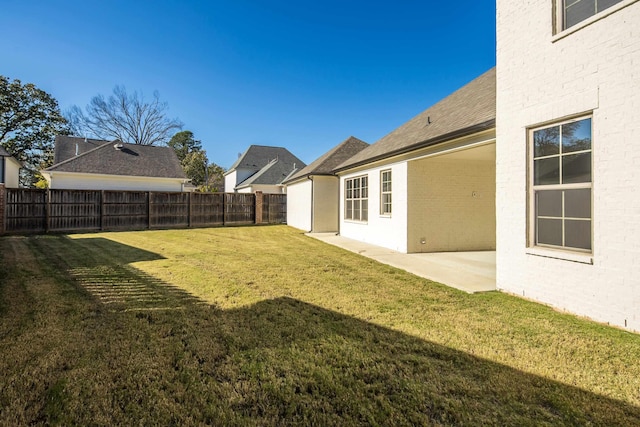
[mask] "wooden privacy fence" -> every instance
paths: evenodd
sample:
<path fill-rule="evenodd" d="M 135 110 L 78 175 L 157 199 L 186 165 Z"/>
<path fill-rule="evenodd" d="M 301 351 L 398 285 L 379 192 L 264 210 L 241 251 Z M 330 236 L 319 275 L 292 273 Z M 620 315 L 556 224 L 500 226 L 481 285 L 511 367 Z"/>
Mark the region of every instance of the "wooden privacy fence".
<path fill-rule="evenodd" d="M 4 227 L 0 227 L 0 233 L 29 233 L 107 230 L 130 230 L 160 228 L 180 228 L 256 224 L 275 224 L 286 223 L 286 194 L 208 193 L 179 193 L 122 191 L 4 189 L 4 197 L 0 196 L 0 204 L 5 203 L 0 208 L 0 213 L 4 212 Z"/>

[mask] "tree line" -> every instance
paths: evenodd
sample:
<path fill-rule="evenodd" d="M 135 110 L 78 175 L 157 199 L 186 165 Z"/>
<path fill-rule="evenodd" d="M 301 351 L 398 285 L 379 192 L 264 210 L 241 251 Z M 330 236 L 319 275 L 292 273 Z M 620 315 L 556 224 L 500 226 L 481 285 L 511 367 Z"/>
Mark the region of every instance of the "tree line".
<path fill-rule="evenodd" d="M 22 186 L 29 187 L 41 186 L 45 181 L 39 171 L 53 165 L 54 140 L 56 135 L 67 135 L 106 140 L 113 140 L 142 145 L 168 145 L 174 149 L 185 173 L 199 191 L 222 191 L 224 169 L 208 159 L 207 153 L 191 131 L 182 129 L 184 125 L 179 119 L 167 117 L 168 104 L 161 101 L 158 92 L 154 92 L 150 101 L 137 92 L 128 93 L 123 86 L 116 86 L 110 96 L 95 95 L 84 109 L 74 105 L 63 114 L 55 98 L 31 83 L 26 83 L 0 75 L 0 145 L 22 164 L 20 180 Z"/>

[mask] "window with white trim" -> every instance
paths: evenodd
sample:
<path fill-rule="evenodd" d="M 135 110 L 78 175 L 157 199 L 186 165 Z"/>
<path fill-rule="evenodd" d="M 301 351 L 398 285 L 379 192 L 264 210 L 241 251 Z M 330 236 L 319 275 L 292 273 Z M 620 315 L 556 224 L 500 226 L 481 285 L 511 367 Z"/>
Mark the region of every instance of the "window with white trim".
<path fill-rule="evenodd" d="M 392 170 L 385 170 L 380 172 L 380 187 L 381 191 L 380 204 L 380 215 L 391 215 L 392 211 Z"/>
<path fill-rule="evenodd" d="M 530 245 L 592 252 L 592 117 L 582 117 L 535 129 L 530 130 L 530 179 L 529 202 L 530 220 L 529 239 Z"/>
<path fill-rule="evenodd" d="M 353 178 L 345 179 L 345 220 L 364 221 L 368 221 L 368 178 L 366 175 Z"/>
<path fill-rule="evenodd" d="M 560 26 L 561 30 L 567 29 L 621 2 L 624 0 L 557 0 L 560 7 L 559 14 Z"/>

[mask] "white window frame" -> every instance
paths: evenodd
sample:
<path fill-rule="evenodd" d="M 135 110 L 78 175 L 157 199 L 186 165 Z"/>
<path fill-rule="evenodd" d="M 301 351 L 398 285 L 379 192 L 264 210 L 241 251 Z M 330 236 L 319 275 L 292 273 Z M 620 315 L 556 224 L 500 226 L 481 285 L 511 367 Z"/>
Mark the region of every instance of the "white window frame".
<path fill-rule="evenodd" d="M 368 222 L 368 175 L 361 175 L 359 176 L 345 179 L 345 191 L 344 198 L 345 202 L 344 219 L 348 221 L 361 222 Z"/>
<path fill-rule="evenodd" d="M 392 169 L 386 169 L 381 171 L 380 172 L 380 216 L 390 217 L 392 213 Z"/>
<path fill-rule="evenodd" d="M 593 254 L 593 199 L 593 142 L 593 114 L 586 114 L 575 117 L 532 127 L 528 129 L 528 160 L 527 164 L 528 170 L 527 178 L 528 200 L 528 220 L 527 224 L 528 234 L 527 247 L 532 248 L 540 248 L 558 250 L 573 253 Z M 566 124 L 580 121 L 591 118 L 591 146 L 589 150 L 572 151 L 570 154 L 562 152 L 562 134 L 560 131 L 559 142 L 559 154 L 535 157 L 534 146 L 534 132 L 554 127 L 559 127 Z M 560 157 L 559 168 L 560 180 L 562 180 L 562 158 L 566 155 L 574 155 L 589 152 L 591 156 L 591 182 L 575 183 L 544 184 L 534 185 L 534 161 L 547 158 Z M 566 216 L 564 210 L 565 193 L 562 193 L 563 206 L 561 217 L 537 217 L 536 194 L 543 191 L 563 190 L 589 189 L 591 193 L 590 203 L 592 208 L 588 219 L 582 218 L 574 218 Z M 590 221 L 590 234 L 591 240 L 589 249 L 578 248 L 565 245 L 565 236 L 564 226 L 566 220 L 575 221 Z M 562 245 L 543 244 L 537 242 L 537 219 L 562 219 Z"/>
<path fill-rule="evenodd" d="M 609 7 L 596 12 L 589 17 L 569 27 L 565 27 L 565 5 L 567 1 L 571 1 L 575 4 L 575 0 L 554 0 L 553 5 L 553 20 L 554 24 L 553 29 L 553 34 L 556 35 L 553 40 L 554 41 L 564 37 L 614 13 L 640 0 L 623 0 Z"/>

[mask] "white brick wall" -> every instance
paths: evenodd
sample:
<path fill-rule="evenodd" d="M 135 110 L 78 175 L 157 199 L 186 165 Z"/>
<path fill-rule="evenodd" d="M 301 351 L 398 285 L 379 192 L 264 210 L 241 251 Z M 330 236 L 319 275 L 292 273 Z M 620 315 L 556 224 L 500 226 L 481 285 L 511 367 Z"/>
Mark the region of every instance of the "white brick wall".
<path fill-rule="evenodd" d="M 470 251 L 479 250 L 495 250 L 495 160 L 483 160 L 461 159 L 446 155 L 409 162 L 408 252 Z"/>
<path fill-rule="evenodd" d="M 532 0 L 525 2 L 497 0 L 497 187 L 497 285 L 500 289 L 537 300 L 568 311 L 640 332 L 640 2 L 627 2 L 628 6 L 564 36 L 552 34 L 552 3 L 548 0 Z M 527 127 L 586 112 L 593 112 L 593 265 L 535 255 L 526 246 L 527 220 L 527 181 L 526 170 Z"/>

